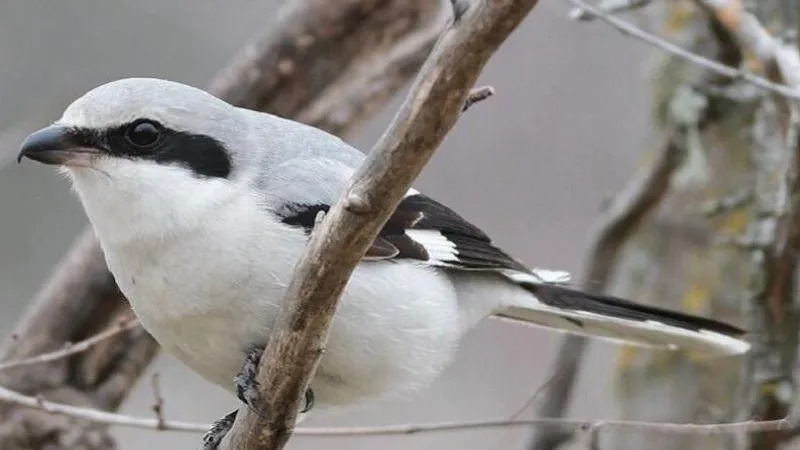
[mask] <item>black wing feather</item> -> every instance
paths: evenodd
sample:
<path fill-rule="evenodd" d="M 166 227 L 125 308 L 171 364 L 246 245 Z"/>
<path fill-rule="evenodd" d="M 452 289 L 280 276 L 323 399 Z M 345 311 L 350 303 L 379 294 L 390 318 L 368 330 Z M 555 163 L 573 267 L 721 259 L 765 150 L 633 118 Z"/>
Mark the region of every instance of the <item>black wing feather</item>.
<path fill-rule="evenodd" d="M 430 262 L 431 257 L 425 246 L 416 241 L 405 232 L 409 230 L 438 230 L 453 246 L 457 259 L 448 262 L 448 266 L 455 268 L 469 269 L 529 271 L 526 267 L 493 245 L 487 234 L 464 219 L 450 208 L 422 194 L 414 194 L 406 197 L 401 201 L 380 232 L 378 237 L 366 253 L 367 259 L 410 259 Z M 319 211 L 328 211 L 331 206 L 324 204 L 293 204 L 284 206 L 279 214 L 285 224 L 302 227 L 309 234 L 313 228 L 315 219 Z"/>

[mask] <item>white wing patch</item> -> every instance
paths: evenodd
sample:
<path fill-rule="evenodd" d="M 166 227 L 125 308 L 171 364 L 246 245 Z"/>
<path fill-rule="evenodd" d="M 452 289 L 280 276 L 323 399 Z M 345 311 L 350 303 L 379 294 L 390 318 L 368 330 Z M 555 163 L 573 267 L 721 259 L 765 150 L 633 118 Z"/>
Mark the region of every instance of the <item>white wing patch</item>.
<path fill-rule="evenodd" d="M 409 229 L 404 231 L 407 236 L 425 248 L 429 255 L 429 263 L 436 265 L 437 263 L 458 262 L 458 252 L 455 244 L 446 238 L 440 231 L 424 229 Z"/>
<path fill-rule="evenodd" d="M 571 282 L 571 273 L 564 271 L 558 271 L 545 269 L 533 268 L 530 273 L 528 273 L 512 270 L 503 271 L 504 276 L 517 283 L 531 283 L 538 284 L 542 283 L 551 284 L 565 284 Z"/>
<path fill-rule="evenodd" d="M 447 267 L 454 267 L 450 263 L 459 262 L 459 253 L 456 245 L 438 230 L 422 229 L 407 229 L 404 234 L 422 246 L 429 253 L 429 264 Z M 535 268 L 528 272 L 511 269 L 499 271 L 505 276 L 515 283 L 534 283 L 561 284 L 570 283 L 571 277 L 569 272 Z"/>

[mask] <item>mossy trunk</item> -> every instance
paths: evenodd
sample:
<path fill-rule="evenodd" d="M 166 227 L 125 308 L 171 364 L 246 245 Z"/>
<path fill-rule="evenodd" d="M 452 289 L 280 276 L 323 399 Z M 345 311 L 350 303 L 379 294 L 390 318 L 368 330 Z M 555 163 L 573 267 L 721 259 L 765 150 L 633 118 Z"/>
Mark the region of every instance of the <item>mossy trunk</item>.
<path fill-rule="evenodd" d="M 794 159 L 794 140 L 787 137 L 789 129 L 785 104 L 744 82 L 722 79 L 692 63 L 661 55 L 653 71 L 653 115 L 658 131 L 652 142 L 670 141 L 682 147 L 684 162 L 672 176 L 669 192 L 625 244 L 608 291 L 618 295 L 736 323 L 752 331 L 755 348 L 747 357 L 721 357 L 624 347 L 617 355 L 616 385 L 623 416 L 633 420 L 708 423 L 752 418 L 770 419 L 783 418 L 793 400 L 794 386 L 792 375 L 797 345 L 797 315 L 792 274 L 777 282 L 771 273 L 779 233 L 768 231 L 787 212 L 781 199 L 787 184 L 787 168 Z M 690 0 L 675 0 L 661 5 L 662 35 L 697 54 L 763 74 L 762 66 L 740 51 L 735 41 L 709 13 Z M 600 447 L 658 450 L 738 448 L 731 436 L 660 436 L 628 430 L 608 431 Z M 796 29 L 798 5 L 794 1 L 758 0 L 758 6 L 752 9 L 772 33 Z M 757 436 L 748 441 L 748 448 L 774 448 L 778 441 Z M 764 316 L 764 302 L 773 302 L 781 310 L 771 318 Z M 772 283 L 781 284 L 781 294 L 776 294 Z"/>

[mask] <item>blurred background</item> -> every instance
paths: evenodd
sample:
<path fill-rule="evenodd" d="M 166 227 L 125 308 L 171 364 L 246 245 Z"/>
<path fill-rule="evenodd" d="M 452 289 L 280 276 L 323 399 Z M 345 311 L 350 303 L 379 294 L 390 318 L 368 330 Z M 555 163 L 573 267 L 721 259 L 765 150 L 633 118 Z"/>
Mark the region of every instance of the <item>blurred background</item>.
<path fill-rule="evenodd" d="M 582 24 L 568 19 L 568 3 L 558 0 L 544 0 L 490 61 L 479 82 L 495 86 L 497 96 L 473 108 L 459 122 L 415 185 L 456 210 L 492 235 L 499 245 L 530 265 L 581 272 L 601 203 L 622 187 L 636 169 L 650 133 L 647 69 L 651 50 L 598 23 Z M 64 178 L 38 164 L 12 164 L 18 145 L 27 133 L 57 118 L 68 103 L 92 87 L 114 79 L 133 76 L 153 76 L 203 86 L 243 44 L 270 24 L 281 0 L 229 0 L 224 7 L 214 1 L 140 0 L 135 2 L 20 0 L 0 1 L 0 166 L 0 314 L 0 333 L 9 332 L 28 301 L 87 221 Z M 405 401 L 381 405 L 336 418 L 306 422 L 304 426 L 397 424 L 501 417 L 515 412 L 533 391 L 545 383 L 562 336 L 489 319 L 467 338 L 454 365 L 433 387 Z M 335 438 L 295 437 L 289 448 L 367 449 L 379 444 L 386 449 L 462 448 L 469 449 L 524 448 L 529 431 L 513 430 L 445 432 L 386 438 Z M 204 382 L 171 357 L 161 354 L 149 370 L 160 374 L 168 419 L 209 422 L 236 407 L 236 401 L 218 388 Z M 588 419 L 619 418 L 612 382 L 617 345 L 592 341 L 569 416 Z M 183 433 L 116 429 L 120 450 L 196 448 L 200 437 Z M 350 139 L 360 149 L 369 150 L 398 106 L 398 98 Z M 153 400 L 148 373 L 121 411 L 150 417 Z M 586 446 L 578 439 L 572 448 Z"/>

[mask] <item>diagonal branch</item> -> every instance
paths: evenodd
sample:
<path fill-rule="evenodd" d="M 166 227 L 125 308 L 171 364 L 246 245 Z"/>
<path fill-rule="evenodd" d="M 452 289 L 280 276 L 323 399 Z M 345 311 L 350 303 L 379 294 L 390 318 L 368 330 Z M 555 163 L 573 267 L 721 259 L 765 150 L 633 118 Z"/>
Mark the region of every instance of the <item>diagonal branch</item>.
<path fill-rule="evenodd" d="M 765 67 L 768 73 L 777 68 L 781 73 L 783 80 L 778 79 L 777 82 L 783 82 L 795 90 L 800 83 L 800 73 L 795 72 L 800 61 L 797 51 L 792 45 L 782 42 L 767 31 L 755 15 L 747 11 L 741 0 L 695 0 L 699 5 L 712 14 L 727 31 L 736 38 L 740 47 L 755 56 Z"/>
<path fill-rule="evenodd" d="M 231 448 L 248 450 L 261 449 L 277 450 L 285 445 L 293 431 L 300 400 L 319 363 L 339 298 L 353 270 L 393 210 L 460 115 L 466 98 L 481 70 L 493 53 L 536 4 L 538 0 L 499 0 L 468 2 L 453 0 L 454 17 L 449 27 L 442 35 L 394 120 L 351 179 L 349 186 L 312 234 L 304 255 L 298 264 L 282 305 L 282 309 L 259 365 L 258 381 L 265 404 L 263 410 L 269 412 L 268 420 L 261 419 L 247 408 L 240 410 L 230 436 Z"/>
<path fill-rule="evenodd" d="M 597 8 L 607 14 L 615 14 L 635 10 L 646 6 L 650 4 L 652 0 L 602 0 L 597 6 Z M 579 7 L 574 7 L 569 14 L 570 18 L 574 20 L 585 21 L 595 20 L 596 16 Z"/>
<path fill-rule="evenodd" d="M 0 372 L 14 368 L 30 365 L 47 363 L 71 356 L 86 351 L 94 346 L 114 337 L 123 332 L 139 326 L 138 320 L 127 320 L 119 323 L 117 327 L 111 327 L 102 332 L 84 340 L 76 343 L 68 343 L 63 349 L 41 354 L 28 358 L 0 363 Z"/>
<path fill-rule="evenodd" d="M 287 3 L 278 13 L 273 27 L 261 38 L 242 49 L 225 69 L 221 70 L 209 85 L 209 91 L 237 106 L 268 112 L 316 126 L 338 135 L 346 134 L 351 128 L 367 119 L 389 100 L 417 71 L 425 60 L 446 19 L 445 0 L 391 0 L 379 2 L 363 0 L 296 0 Z"/>

